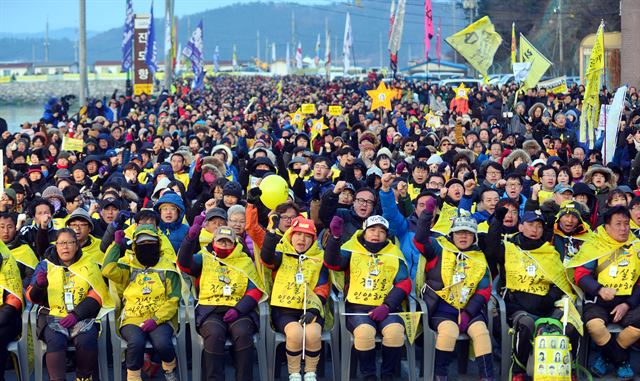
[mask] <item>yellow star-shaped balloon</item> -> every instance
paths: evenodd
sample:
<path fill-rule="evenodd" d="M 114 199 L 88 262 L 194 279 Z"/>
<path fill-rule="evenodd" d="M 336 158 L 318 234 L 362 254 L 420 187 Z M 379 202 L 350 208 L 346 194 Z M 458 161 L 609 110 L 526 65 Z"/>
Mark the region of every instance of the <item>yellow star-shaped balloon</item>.
<path fill-rule="evenodd" d="M 436 115 L 431 112 L 429 112 L 426 117 L 427 125 L 428 127 L 439 128 L 441 124 L 441 122 L 440 117 Z"/>
<path fill-rule="evenodd" d="M 388 110 L 392 110 L 391 103 L 391 98 L 395 95 L 396 91 L 392 89 L 388 89 L 383 81 L 381 81 L 376 90 L 367 90 L 367 94 L 372 98 L 371 111 L 378 109 L 379 107 L 383 107 Z"/>
<path fill-rule="evenodd" d="M 454 89 L 456 95 L 455 98 L 458 99 L 462 98 L 464 99 L 468 99 L 468 93 L 470 89 L 465 87 L 463 82 L 457 87 L 452 88 Z"/>
<path fill-rule="evenodd" d="M 302 130 L 304 119 L 304 115 L 301 111 L 300 107 L 294 112 L 296 113 L 290 113 L 291 119 L 291 124 L 297 126 L 298 130 Z"/>
<path fill-rule="evenodd" d="M 329 128 L 328 126 L 324 124 L 323 119 L 314 119 L 313 121 L 312 119 L 311 136 L 311 140 L 314 140 L 317 136 L 322 134 L 323 131 Z"/>

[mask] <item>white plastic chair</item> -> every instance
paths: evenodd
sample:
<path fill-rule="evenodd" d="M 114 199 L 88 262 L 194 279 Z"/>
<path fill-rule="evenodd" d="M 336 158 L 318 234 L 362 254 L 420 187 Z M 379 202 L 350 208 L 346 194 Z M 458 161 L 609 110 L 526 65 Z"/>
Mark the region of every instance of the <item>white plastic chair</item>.
<path fill-rule="evenodd" d="M 512 360 L 512 344 L 510 339 L 509 326 L 507 323 L 506 310 L 506 306 L 504 300 L 496 291 L 495 285 L 488 304 L 488 318 L 487 322 L 490 333 L 490 337 L 494 338 L 494 322 L 493 310 L 497 309 L 500 326 L 501 338 L 500 343 L 501 347 L 500 372 L 499 380 L 507 381 L 509 377 Z"/>
<path fill-rule="evenodd" d="M 198 380 L 202 379 L 202 363 L 203 339 L 197 331 L 195 321 L 195 307 L 190 303 L 187 311 L 191 337 L 192 367 L 192 380 Z M 262 379 L 267 373 L 267 358 L 265 343 L 265 338 L 261 327 L 268 323 L 267 314 L 267 308 L 264 302 L 258 304 L 259 308 L 259 322 L 260 326 L 257 332 L 254 336 L 254 343 L 258 356 L 258 367 L 260 375 L 259 379 Z M 225 348 L 230 348 L 233 344 L 228 338 L 225 343 Z"/>
<path fill-rule="evenodd" d="M 30 321 L 33 339 L 34 361 L 34 367 L 35 381 L 43 381 L 43 356 L 46 354 L 47 346 L 45 342 L 40 340 L 37 336 L 37 322 L 39 306 L 35 305 L 31 307 L 30 315 Z M 109 380 L 107 356 L 107 343 L 106 339 L 107 333 L 107 318 L 106 316 L 95 322 L 99 325 L 98 348 L 98 361 L 100 380 Z M 68 350 L 73 351 L 77 349 L 73 346 L 69 346 Z"/>
<path fill-rule="evenodd" d="M 346 325 L 346 318 L 342 313 L 346 311 L 344 301 L 340 301 L 336 304 L 338 305 L 337 312 L 339 316 L 340 328 L 343 333 L 341 336 L 341 381 L 347 381 L 350 379 L 351 367 L 351 357 L 354 340 L 353 334 L 349 331 Z M 416 373 L 417 369 L 416 364 L 415 346 L 409 343 L 408 339 L 405 336 L 405 346 L 408 362 L 408 376 L 410 381 L 416 381 Z M 410 302 L 410 308 L 411 312 L 415 312 L 415 304 Z M 376 343 L 380 343 L 382 339 L 381 335 L 376 335 Z"/>
<path fill-rule="evenodd" d="M 335 298 L 332 293 L 328 302 L 333 304 L 332 311 L 334 315 L 334 324 L 330 331 L 323 331 L 321 335 L 321 341 L 330 346 L 331 350 L 333 380 L 337 380 L 340 375 L 340 357 L 339 353 L 340 333 L 340 327 L 337 320 L 337 316 L 338 310 Z M 273 381 L 275 377 L 276 361 L 276 350 L 279 345 L 286 342 L 286 338 L 284 334 L 276 331 L 272 327 L 270 319 L 265 319 L 266 323 L 261 326 L 261 330 L 264 330 L 266 341 L 266 354 L 268 366 L 268 380 Z"/>
<path fill-rule="evenodd" d="M 186 329 L 185 325 L 186 317 L 186 308 L 181 304 L 178 310 L 178 321 L 179 325 L 178 332 L 173 335 L 172 342 L 175 349 L 179 375 L 180 379 L 184 381 L 188 380 L 188 373 L 186 357 Z M 109 325 L 111 332 L 111 336 L 113 355 L 114 381 L 122 381 L 122 353 L 127 349 L 127 344 L 125 340 L 120 337 L 116 322 L 115 312 L 111 311 L 108 316 Z M 147 340 L 146 345 L 146 349 L 153 349 L 151 342 Z"/>
<path fill-rule="evenodd" d="M 30 377 L 30 373 L 28 355 L 28 346 L 29 324 L 29 316 L 32 306 L 33 305 L 28 301 L 22 313 L 21 320 L 21 334 L 18 340 L 10 342 L 7 347 L 8 352 L 14 354 L 17 359 L 18 369 L 16 369 L 16 373 L 21 381 L 28 381 Z"/>

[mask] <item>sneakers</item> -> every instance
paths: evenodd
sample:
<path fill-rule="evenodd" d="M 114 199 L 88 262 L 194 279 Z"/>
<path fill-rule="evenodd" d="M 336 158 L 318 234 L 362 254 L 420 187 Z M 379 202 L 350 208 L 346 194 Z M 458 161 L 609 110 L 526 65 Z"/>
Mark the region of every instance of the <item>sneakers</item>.
<path fill-rule="evenodd" d="M 608 370 L 608 365 L 609 365 L 607 361 L 601 353 L 598 353 L 594 362 L 590 368 L 591 373 L 600 378 L 606 375 Z"/>
<path fill-rule="evenodd" d="M 314 372 L 306 372 L 304 375 L 304 381 L 315 381 L 317 380 L 316 373 Z"/>
<path fill-rule="evenodd" d="M 293 374 L 289 374 L 289 381 L 302 381 L 302 377 L 300 373 L 291 373 Z"/>
<path fill-rule="evenodd" d="M 524 373 L 513 373 L 512 376 L 511 380 L 514 381 L 524 381 L 526 380 L 525 375 Z"/>
<path fill-rule="evenodd" d="M 633 380 L 634 376 L 634 372 L 629 361 L 624 361 L 617 369 L 616 374 L 619 379 L 624 380 Z"/>
<path fill-rule="evenodd" d="M 176 369 L 173 370 L 169 372 L 164 372 L 164 376 L 166 381 L 179 381 L 179 380 Z"/>

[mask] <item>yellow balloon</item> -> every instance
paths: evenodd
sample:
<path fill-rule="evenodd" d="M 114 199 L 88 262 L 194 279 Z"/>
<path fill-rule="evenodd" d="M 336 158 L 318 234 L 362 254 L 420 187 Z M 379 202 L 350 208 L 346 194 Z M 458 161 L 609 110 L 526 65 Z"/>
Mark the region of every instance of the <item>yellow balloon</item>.
<path fill-rule="evenodd" d="M 270 175 L 261 180 L 259 187 L 262 193 L 260 197 L 263 204 L 268 208 L 272 210 L 276 208 L 278 205 L 287 201 L 289 188 L 285 180 L 281 177 L 277 175 Z"/>

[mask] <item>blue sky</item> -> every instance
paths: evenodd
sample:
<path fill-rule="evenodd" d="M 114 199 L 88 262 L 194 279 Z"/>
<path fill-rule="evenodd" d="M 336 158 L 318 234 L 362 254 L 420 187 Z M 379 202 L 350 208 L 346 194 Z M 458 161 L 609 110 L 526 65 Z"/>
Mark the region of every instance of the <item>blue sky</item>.
<path fill-rule="evenodd" d="M 0 0 L 0 33 L 30 33 L 43 32 L 45 28 L 45 23 L 48 17 L 50 29 L 59 29 L 78 26 L 78 0 Z M 122 26 L 125 12 L 126 0 L 86 0 L 87 16 L 87 29 L 93 31 L 102 31 L 112 28 Z M 255 2 L 257 0 L 175 0 L 175 14 L 179 17 L 229 5 L 235 3 Z M 134 13 L 149 13 L 151 0 L 133 0 Z M 330 0 L 271 0 L 275 2 L 298 2 L 306 4 L 328 4 Z M 154 0 L 154 12 L 157 18 L 164 14 L 164 0 Z"/>

